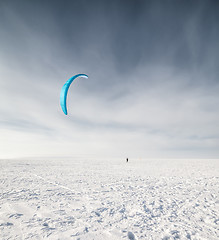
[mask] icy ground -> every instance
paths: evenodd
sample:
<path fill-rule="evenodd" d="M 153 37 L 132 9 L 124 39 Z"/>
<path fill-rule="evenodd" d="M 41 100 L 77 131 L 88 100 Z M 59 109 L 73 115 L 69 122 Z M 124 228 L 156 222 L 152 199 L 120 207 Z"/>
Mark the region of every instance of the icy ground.
<path fill-rule="evenodd" d="M 199 239 L 214 240 L 219 239 L 219 160 L 141 160 L 131 159 L 127 164 L 125 159 L 109 160 L 55 159 L 38 159 L 26 160 L 0 160 L 0 239 L 41 239 L 110 240 L 125 239 L 129 240 L 140 239 L 148 240 L 153 239 L 157 240 L 178 239 Z"/>

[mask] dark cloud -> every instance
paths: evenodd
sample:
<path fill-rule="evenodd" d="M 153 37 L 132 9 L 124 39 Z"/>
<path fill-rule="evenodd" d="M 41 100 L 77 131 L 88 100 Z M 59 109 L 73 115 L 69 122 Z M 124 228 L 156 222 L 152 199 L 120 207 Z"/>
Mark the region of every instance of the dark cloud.
<path fill-rule="evenodd" d="M 181 69 L 192 70 L 205 66 L 207 62 L 211 64 L 211 70 L 216 70 L 219 66 L 213 64 L 219 60 L 218 47 L 219 32 L 218 27 L 219 18 L 218 14 L 219 6 L 218 1 L 97 1 L 23 1 L 13 2 L 7 1 L 1 11 L 2 26 L 7 36 L 1 40 L 7 44 L 8 52 L 12 51 L 18 54 L 18 57 L 24 57 L 30 51 L 40 51 L 42 54 L 49 41 L 52 47 L 51 57 L 64 58 L 70 61 L 77 59 L 79 63 L 89 65 L 92 58 L 98 55 L 99 59 L 93 66 L 97 68 L 97 63 L 100 59 L 108 63 L 112 62 L 117 71 L 130 71 L 140 64 L 168 64 L 172 64 Z"/>

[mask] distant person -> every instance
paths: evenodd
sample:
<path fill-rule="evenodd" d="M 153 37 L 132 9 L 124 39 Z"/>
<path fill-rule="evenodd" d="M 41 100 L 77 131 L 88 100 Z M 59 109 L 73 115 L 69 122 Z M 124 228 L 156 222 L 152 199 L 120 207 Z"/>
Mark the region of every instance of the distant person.
<path fill-rule="evenodd" d="M 126 160 L 127 164 L 128 162 L 128 157 Z"/>

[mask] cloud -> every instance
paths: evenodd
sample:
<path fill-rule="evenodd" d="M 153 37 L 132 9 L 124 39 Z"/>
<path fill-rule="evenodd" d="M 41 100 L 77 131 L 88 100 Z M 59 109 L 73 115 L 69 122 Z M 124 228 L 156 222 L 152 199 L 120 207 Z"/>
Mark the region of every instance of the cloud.
<path fill-rule="evenodd" d="M 67 2 L 61 6 L 56 0 L 52 6 L 46 3 L 32 3 L 22 2 L 18 4 L 9 1 L 2 5 L 0 27 L 2 37 L 0 41 L 3 50 L 0 59 L 0 69 L 1 73 L 0 84 L 1 144 L 4 149 L 1 156 L 60 155 L 70 155 L 86 153 L 101 155 L 118 156 L 126 155 L 149 157 L 184 156 L 209 156 L 214 157 L 218 155 L 219 120 L 218 71 L 219 54 L 217 46 L 219 35 L 217 24 L 218 16 L 215 12 L 219 5 L 203 1 L 197 6 L 195 2 L 190 5 L 183 3 L 165 4 L 161 2 L 139 1 L 126 3 L 122 2 L 114 3 L 104 1 L 100 3 L 83 1 L 77 2 Z M 90 79 L 77 79 L 69 89 L 68 102 L 69 116 L 64 116 L 59 105 L 59 95 L 62 86 L 67 79 L 78 73 L 87 73 Z"/>

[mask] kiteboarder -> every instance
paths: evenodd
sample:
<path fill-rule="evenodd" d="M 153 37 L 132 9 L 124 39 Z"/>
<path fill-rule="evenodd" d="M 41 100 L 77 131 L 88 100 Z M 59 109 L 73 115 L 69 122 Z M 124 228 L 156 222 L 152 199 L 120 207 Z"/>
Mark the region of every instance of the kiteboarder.
<path fill-rule="evenodd" d="M 127 164 L 128 162 L 128 157 L 126 160 Z"/>

